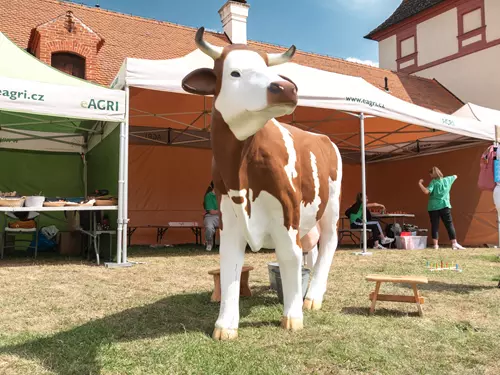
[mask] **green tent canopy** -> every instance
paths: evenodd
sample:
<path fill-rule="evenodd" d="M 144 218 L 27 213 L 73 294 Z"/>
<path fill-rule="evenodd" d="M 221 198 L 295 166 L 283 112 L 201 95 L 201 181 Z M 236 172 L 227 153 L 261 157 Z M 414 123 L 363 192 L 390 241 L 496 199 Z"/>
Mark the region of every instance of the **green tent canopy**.
<path fill-rule="evenodd" d="M 123 184 L 126 177 L 118 178 L 125 166 L 126 148 L 119 138 L 126 130 L 126 93 L 88 82 L 52 68 L 17 46 L 0 32 L 0 191 L 15 191 L 20 195 L 36 195 L 40 193 L 47 197 L 83 197 L 87 192 L 96 189 L 108 189 L 112 195 L 119 195 L 119 214 L 121 218 L 124 195 L 118 193 L 119 179 Z M 61 229 L 64 225 L 64 214 L 52 212 L 42 216 L 42 226 L 54 223 Z"/>

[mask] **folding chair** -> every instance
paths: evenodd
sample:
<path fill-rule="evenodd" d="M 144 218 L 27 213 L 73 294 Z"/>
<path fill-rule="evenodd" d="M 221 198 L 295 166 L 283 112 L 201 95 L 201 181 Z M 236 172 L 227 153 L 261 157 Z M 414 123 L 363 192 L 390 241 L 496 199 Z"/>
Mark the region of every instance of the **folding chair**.
<path fill-rule="evenodd" d="M 19 221 L 19 218 L 11 212 L 7 212 L 5 215 L 5 226 L 2 232 L 2 237 L 0 245 L 0 259 L 3 259 L 5 249 L 11 248 L 15 250 L 16 249 L 27 249 L 34 248 L 34 257 L 36 260 L 38 248 L 38 228 L 39 224 L 38 220 L 39 214 L 38 212 L 29 212 L 27 216 L 28 220 L 35 220 L 35 228 L 13 228 L 9 227 L 9 222 Z M 31 246 L 32 239 L 28 240 L 24 239 L 18 239 L 19 235 L 33 234 L 35 239 L 35 247 Z M 9 245 L 7 240 L 13 237 L 13 241 L 12 245 Z M 26 242 L 30 244 L 26 247 L 18 244 L 19 243 L 26 243 Z"/>

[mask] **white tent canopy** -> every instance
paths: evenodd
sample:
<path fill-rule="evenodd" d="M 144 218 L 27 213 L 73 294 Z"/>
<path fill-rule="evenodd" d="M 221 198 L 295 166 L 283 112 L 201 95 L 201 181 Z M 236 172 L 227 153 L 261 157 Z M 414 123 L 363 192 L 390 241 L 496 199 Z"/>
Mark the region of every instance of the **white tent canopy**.
<path fill-rule="evenodd" d="M 453 114 L 454 116 L 465 117 L 478 120 L 478 121 L 495 124 L 495 125 L 500 126 L 500 111 L 484 107 L 471 103 L 466 103 L 465 105 L 455 112 Z"/>
<path fill-rule="evenodd" d="M 270 68 L 293 80 L 299 88 L 299 106 L 329 109 L 358 113 L 391 119 L 402 122 L 483 140 L 493 141 L 495 133 L 493 124 L 486 121 L 480 122 L 474 119 L 453 116 L 434 111 L 406 102 L 378 89 L 361 78 L 324 71 L 292 63 L 287 63 Z M 186 93 L 181 86 L 182 79 L 193 70 L 199 68 L 213 68 L 213 60 L 198 49 L 183 57 L 169 60 L 149 60 L 130 58 L 126 59 L 113 83 L 113 87 L 120 88 L 127 86 L 153 90 L 181 93 Z"/>
<path fill-rule="evenodd" d="M 96 122 L 123 122 L 125 118 L 125 92 L 114 90 L 70 76 L 43 63 L 13 43 L 0 32 L 0 140 L 0 147 L 57 152 L 81 152 L 85 133 L 96 133 L 92 129 Z M 91 121 L 92 125 L 82 126 L 83 121 Z"/>

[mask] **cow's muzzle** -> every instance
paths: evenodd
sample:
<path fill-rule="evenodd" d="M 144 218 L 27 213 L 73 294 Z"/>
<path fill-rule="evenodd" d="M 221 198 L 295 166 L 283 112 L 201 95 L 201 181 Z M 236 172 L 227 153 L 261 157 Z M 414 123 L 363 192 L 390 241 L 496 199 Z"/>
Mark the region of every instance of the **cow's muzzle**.
<path fill-rule="evenodd" d="M 285 105 L 296 106 L 298 101 L 297 87 L 292 81 L 285 77 L 281 76 L 284 79 L 281 81 L 272 82 L 268 87 L 268 105 L 272 106 L 275 105 Z"/>

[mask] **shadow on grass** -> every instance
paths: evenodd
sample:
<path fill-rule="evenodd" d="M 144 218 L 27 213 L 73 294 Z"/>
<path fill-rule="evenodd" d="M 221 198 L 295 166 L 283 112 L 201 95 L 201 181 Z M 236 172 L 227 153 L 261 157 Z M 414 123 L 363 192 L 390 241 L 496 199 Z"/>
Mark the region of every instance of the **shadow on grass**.
<path fill-rule="evenodd" d="M 450 292 L 460 294 L 469 294 L 472 292 L 490 289 L 496 288 L 496 285 L 481 285 L 459 284 L 447 283 L 436 281 L 429 281 L 429 284 L 419 284 L 418 289 L 422 291 Z M 398 284 L 398 287 L 412 290 L 412 288 L 410 285 L 404 284 Z"/>
<path fill-rule="evenodd" d="M 78 265 L 92 267 L 96 267 L 97 265 L 94 260 L 89 261 L 85 258 L 81 256 L 64 256 L 53 253 L 46 253 L 42 254 L 39 254 L 35 260 L 32 256 L 16 256 L 5 258 L 0 261 L 0 268 L 25 267 L 42 266 L 46 267 L 53 266 Z M 100 262 L 107 261 L 106 259 Z"/>
<path fill-rule="evenodd" d="M 26 252 L 18 252 L 18 254 L 7 254 L 3 260 L 0 260 L 0 268 L 5 267 L 28 267 L 37 265 L 52 266 L 69 264 L 73 265 L 96 266 L 95 255 L 91 252 L 91 260 L 87 261 L 87 256 L 79 255 L 71 256 L 61 255 L 55 252 L 38 253 L 37 259 L 34 259 L 33 254 Z M 173 247 L 161 247 L 137 246 L 129 248 L 128 254 L 129 258 L 142 258 L 165 257 L 171 256 L 180 257 L 198 257 L 218 255 L 218 246 L 210 252 L 206 251 L 203 246 L 195 245 L 182 245 Z M 109 261 L 108 251 L 101 251 L 101 267 L 104 263 Z M 275 250 L 262 250 L 258 253 L 273 253 Z M 253 253 L 248 248 L 246 253 Z"/>
<path fill-rule="evenodd" d="M 133 258 L 148 257 L 162 257 L 170 255 L 175 256 L 210 256 L 215 254 L 219 255 L 219 248 L 218 244 L 211 252 L 205 250 L 204 246 L 191 244 L 184 245 L 177 245 L 173 247 L 157 246 L 153 245 L 152 247 L 148 246 L 136 246 L 129 248 L 128 256 Z M 274 250 L 268 249 L 261 249 L 258 253 L 267 254 L 274 253 Z M 253 253 L 248 247 L 245 253 Z"/>
<path fill-rule="evenodd" d="M 96 266 L 95 256 L 92 251 L 91 258 L 89 262 L 86 256 L 67 256 L 54 252 L 38 253 L 37 259 L 34 259 L 33 254 L 28 252 L 19 252 L 16 254 L 7 254 L 5 259 L 0 260 L 0 268 L 5 267 L 27 267 L 37 265 L 49 266 L 69 264 L 73 265 Z M 171 256 L 182 257 L 191 257 L 196 256 L 198 257 L 219 255 L 219 246 L 216 246 L 211 252 L 205 251 L 204 246 L 193 244 L 175 245 L 174 246 L 156 245 L 149 246 L 145 245 L 136 245 L 128 248 L 128 254 L 129 258 L 159 258 Z M 101 266 L 106 262 L 110 261 L 107 250 L 101 252 Z M 261 249 L 258 254 L 271 254 L 275 252 L 273 249 Z M 351 251 L 352 249 L 344 247 L 336 249 L 338 251 Z M 248 247 L 245 253 L 253 253 Z"/>
<path fill-rule="evenodd" d="M 415 306 L 415 312 L 411 312 L 395 309 L 389 309 L 380 307 L 379 309 L 377 306 L 372 316 L 384 316 L 389 317 L 387 316 L 396 317 L 419 317 L 418 311 Z M 341 310 L 341 314 L 352 315 L 369 316 L 369 307 L 363 307 L 354 306 L 350 307 L 346 307 Z"/>
<path fill-rule="evenodd" d="M 197 332 L 210 336 L 219 310 L 219 303 L 210 303 L 210 293 L 194 293 L 171 296 L 150 304 L 130 309 L 99 319 L 51 336 L 37 339 L 18 345 L 0 347 L 0 355 L 12 355 L 41 363 L 49 370 L 61 375 L 78 374 L 98 374 L 102 372 L 98 359 L 100 349 L 116 342 L 128 342 L 143 339 L 153 339 L 166 336 L 182 334 L 190 332 Z M 240 303 L 240 314 L 243 318 L 250 313 L 253 307 L 264 305 L 277 305 L 277 297 L 273 297 L 266 288 L 255 288 L 252 298 L 241 298 Z M 241 327 L 273 326 L 279 322 L 266 322 L 244 323 Z"/>

